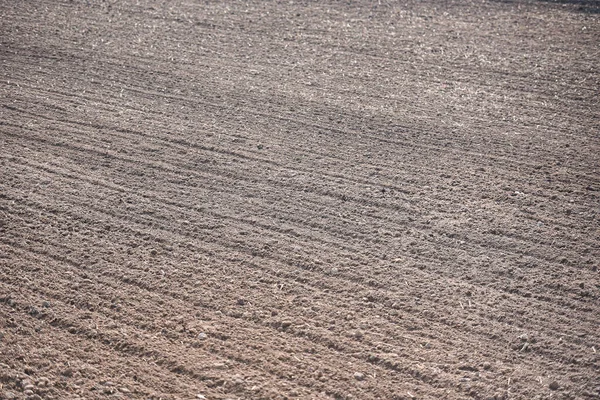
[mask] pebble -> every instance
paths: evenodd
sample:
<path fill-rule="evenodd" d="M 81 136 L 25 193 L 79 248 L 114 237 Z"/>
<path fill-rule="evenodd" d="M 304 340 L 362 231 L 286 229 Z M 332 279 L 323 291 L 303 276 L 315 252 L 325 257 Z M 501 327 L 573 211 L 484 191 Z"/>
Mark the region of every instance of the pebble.
<path fill-rule="evenodd" d="M 32 390 L 36 387 L 32 384 L 30 383 L 26 385 L 23 388 L 26 390 Z"/>
<path fill-rule="evenodd" d="M 557 381 L 553 381 L 549 384 L 549 388 L 552 390 L 558 390 L 560 386 L 559 385 Z"/>
<path fill-rule="evenodd" d="M 240 385 L 240 386 L 244 384 L 245 383 L 243 379 L 239 378 L 236 378 L 231 381 L 236 385 Z"/>
<path fill-rule="evenodd" d="M 45 377 L 39 377 L 37 381 L 37 385 L 42 387 L 50 385 L 49 384 L 49 379 Z"/>
<path fill-rule="evenodd" d="M 105 394 L 113 394 L 115 391 L 115 389 L 111 387 L 104 387 L 102 392 Z"/>
<path fill-rule="evenodd" d="M 222 370 L 224 369 L 228 369 L 228 366 L 224 363 L 214 363 L 213 366 L 213 368 Z"/>
<path fill-rule="evenodd" d="M 26 390 L 23 392 L 26 396 L 30 396 L 34 394 L 35 393 L 31 390 L 30 389 Z"/>
<path fill-rule="evenodd" d="M 281 326 L 284 330 L 285 329 L 289 328 L 292 324 L 292 322 L 288 320 L 285 320 L 281 322 Z"/>
<path fill-rule="evenodd" d="M 205 396 L 201 394 L 197 394 L 196 397 L 198 399 L 206 399 L 206 398 Z"/>
<path fill-rule="evenodd" d="M 354 374 L 354 378 L 357 380 L 361 380 L 361 381 L 365 379 L 365 375 L 363 373 L 359 372 L 355 372 Z"/>
<path fill-rule="evenodd" d="M 205 340 L 209 337 L 208 336 L 206 333 L 202 332 L 198 334 L 197 338 L 200 340 Z"/>
<path fill-rule="evenodd" d="M 488 362 L 484 362 L 483 365 L 483 369 L 486 370 L 490 370 L 491 368 L 491 364 Z"/>

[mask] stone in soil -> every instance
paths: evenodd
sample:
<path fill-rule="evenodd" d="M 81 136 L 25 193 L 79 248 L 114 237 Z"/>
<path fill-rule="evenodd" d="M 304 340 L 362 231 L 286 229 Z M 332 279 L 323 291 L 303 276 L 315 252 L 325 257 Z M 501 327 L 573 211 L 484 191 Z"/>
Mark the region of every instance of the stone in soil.
<path fill-rule="evenodd" d="M 357 380 L 361 380 L 361 381 L 365 379 L 365 375 L 363 373 L 359 372 L 355 372 L 354 374 L 354 378 Z"/>

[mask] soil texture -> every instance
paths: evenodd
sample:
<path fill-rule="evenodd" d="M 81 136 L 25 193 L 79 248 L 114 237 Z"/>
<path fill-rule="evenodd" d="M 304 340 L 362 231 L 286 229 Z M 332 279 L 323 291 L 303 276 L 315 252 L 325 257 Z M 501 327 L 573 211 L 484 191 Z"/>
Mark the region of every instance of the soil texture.
<path fill-rule="evenodd" d="M 440 1 L 426 0 L 300 1 L 0 0 L 0 399 L 476 399 L 600 399 L 600 7 L 596 1 Z"/>

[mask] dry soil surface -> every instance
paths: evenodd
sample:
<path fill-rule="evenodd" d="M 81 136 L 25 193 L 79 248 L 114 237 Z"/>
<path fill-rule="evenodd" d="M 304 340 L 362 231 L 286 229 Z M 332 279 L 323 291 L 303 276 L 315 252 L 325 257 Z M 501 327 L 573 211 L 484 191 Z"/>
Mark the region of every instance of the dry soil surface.
<path fill-rule="evenodd" d="M 7 399 L 161 399 L 598 399 L 600 393 L 600 7 L 596 1 L 288 1 L 0 0 L 0 397 Z"/>

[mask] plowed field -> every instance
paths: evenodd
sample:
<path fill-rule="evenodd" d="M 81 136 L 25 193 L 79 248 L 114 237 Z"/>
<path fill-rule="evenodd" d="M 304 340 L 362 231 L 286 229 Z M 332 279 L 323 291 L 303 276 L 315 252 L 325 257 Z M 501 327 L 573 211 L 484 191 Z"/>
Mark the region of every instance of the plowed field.
<path fill-rule="evenodd" d="M 300 1 L 0 0 L 0 398 L 9 399 L 387 399 L 599 399 L 600 386 L 600 7 L 596 1 Z"/>

